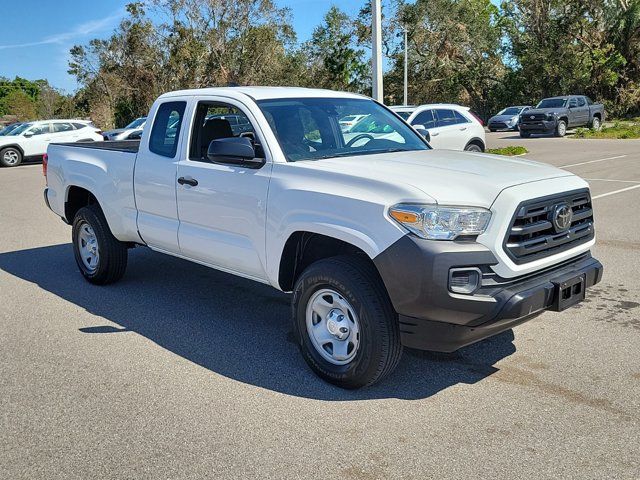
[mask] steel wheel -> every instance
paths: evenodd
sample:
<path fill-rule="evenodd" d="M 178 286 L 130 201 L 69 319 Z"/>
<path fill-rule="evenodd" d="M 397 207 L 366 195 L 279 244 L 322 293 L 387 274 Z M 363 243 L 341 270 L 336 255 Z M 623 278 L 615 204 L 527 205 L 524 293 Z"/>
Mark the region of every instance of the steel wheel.
<path fill-rule="evenodd" d="M 77 242 L 80 257 L 84 265 L 89 272 L 93 272 L 98 268 L 99 260 L 99 251 L 97 238 L 93 229 L 88 223 L 84 222 L 80 225 Z"/>
<path fill-rule="evenodd" d="M 4 153 L 2 158 L 7 165 L 16 165 L 21 162 L 20 161 L 19 153 L 14 150 L 6 150 Z"/>
<path fill-rule="evenodd" d="M 324 288 L 317 291 L 309 299 L 306 310 L 306 322 L 307 332 L 314 348 L 327 361 L 335 365 L 346 365 L 356 356 L 360 342 L 359 324 L 355 311 L 346 299 L 333 289 Z"/>

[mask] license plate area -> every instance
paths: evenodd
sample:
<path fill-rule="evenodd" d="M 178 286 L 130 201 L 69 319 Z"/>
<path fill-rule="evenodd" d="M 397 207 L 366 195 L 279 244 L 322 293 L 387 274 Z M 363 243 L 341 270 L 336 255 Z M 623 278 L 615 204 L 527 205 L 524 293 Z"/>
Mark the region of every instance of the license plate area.
<path fill-rule="evenodd" d="M 552 309 L 556 311 L 562 311 L 584 300 L 586 287 L 585 276 L 584 274 L 580 275 L 576 275 L 559 278 L 552 281 L 554 285 L 554 300 Z"/>

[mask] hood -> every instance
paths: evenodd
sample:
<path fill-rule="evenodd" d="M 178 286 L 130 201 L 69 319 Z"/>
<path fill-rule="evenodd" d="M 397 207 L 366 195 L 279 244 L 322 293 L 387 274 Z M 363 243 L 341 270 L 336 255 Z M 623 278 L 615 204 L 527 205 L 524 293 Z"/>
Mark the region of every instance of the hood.
<path fill-rule="evenodd" d="M 517 120 L 518 116 L 519 115 L 495 115 L 489 119 L 489 121 L 493 121 L 506 122 L 514 118 Z"/>
<path fill-rule="evenodd" d="M 18 144 L 20 141 L 24 139 L 24 137 L 23 136 L 19 136 L 3 135 L 4 136 L 0 136 L 0 145 L 14 144 Z"/>
<path fill-rule="evenodd" d="M 567 109 L 563 107 L 555 107 L 553 108 L 539 108 L 531 109 L 526 112 L 522 114 L 525 118 L 527 115 L 536 114 L 553 114 Z"/>
<path fill-rule="evenodd" d="M 124 127 L 119 129 L 115 129 L 104 132 L 103 131 L 103 135 L 109 136 L 121 133 L 125 131 Z"/>
<path fill-rule="evenodd" d="M 574 176 L 569 172 L 542 163 L 502 156 L 446 150 L 428 150 L 424 151 L 402 152 L 298 162 L 309 168 L 386 183 L 401 184 L 418 189 L 440 204 L 475 206 L 489 208 L 502 190 L 517 185 L 565 176 Z M 425 198 L 427 202 L 433 200 Z"/>

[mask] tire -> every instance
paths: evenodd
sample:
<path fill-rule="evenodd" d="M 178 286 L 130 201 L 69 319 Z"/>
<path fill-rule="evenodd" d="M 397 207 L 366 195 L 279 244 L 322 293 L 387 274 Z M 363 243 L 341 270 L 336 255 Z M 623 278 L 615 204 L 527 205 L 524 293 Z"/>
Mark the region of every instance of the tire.
<path fill-rule="evenodd" d="M 601 127 L 601 122 L 599 117 L 594 117 L 591 123 L 591 124 L 590 128 L 596 131 L 599 131 Z"/>
<path fill-rule="evenodd" d="M 470 143 L 465 146 L 464 151 L 473 152 L 483 152 L 483 150 L 481 146 L 476 143 Z"/>
<path fill-rule="evenodd" d="M 4 167 L 14 167 L 22 164 L 23 156 L 20 150 L 14 147 L 8 147 L 0 150 L 0 165 Z"/>
<path fill-rule="evenodd" d="M 98 205 L 94 204 L 80 209 L 74 217 L 72 228 L 72 237 L 75 259 L 80 271 L 87 281 L 93 284 L 100 285 L 110 284 L 122 278 L 126 270 L 128 254 L 127 247 L 113 236 L 102 211 Z"/>
<path fill-rule="evenodd" d="M 530 138 L 531 133 L 520 130 L 520 132 L 519 133 L 521 138 Z"/>
<path fill-rule="evenodd" d="M 560 119 L 557 123 L 554 133 L 556 137 L 564 137 L 566 134 L 567 125 L 565 121 Z"/>
<path fill-rule="evenodd" d="M 494 129 L 489 128 L 489 131 L 493 133 L 494 133 L 498 130 Z"/>
<path fill-rule="evenodd" d="M 342 388 L 353 389 L 371 385 L 392 372 L 399 363 L 402 353 L 398 320 L 385 288 L 374 266 L 366 259 L 355 256 L 339 256 L 317 261 L 307 268 L 296 281 L 292 303 L 294 333 L 304 359 L 313 371 L 324 380 Z M 323 316 L 317 313 L 316 305 L 323 308 Z M 344 340 L 335 336 L 343 334 Z M 338 347 L 344 355 L 339 356 Z"/>

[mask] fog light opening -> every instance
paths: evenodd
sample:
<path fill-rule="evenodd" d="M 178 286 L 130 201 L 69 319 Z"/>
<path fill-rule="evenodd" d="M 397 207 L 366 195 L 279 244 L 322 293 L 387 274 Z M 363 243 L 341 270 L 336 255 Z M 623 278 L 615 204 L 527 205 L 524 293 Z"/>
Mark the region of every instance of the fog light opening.
<path fill-rule="evenodd" d="M 482 274 L 479 268 L 471 267 L 467 267 L 465 268 L 452 268 L 449 272 L 449 290 L 454 293 L 463 294 L 473 294 L 480 286 Z"/>

